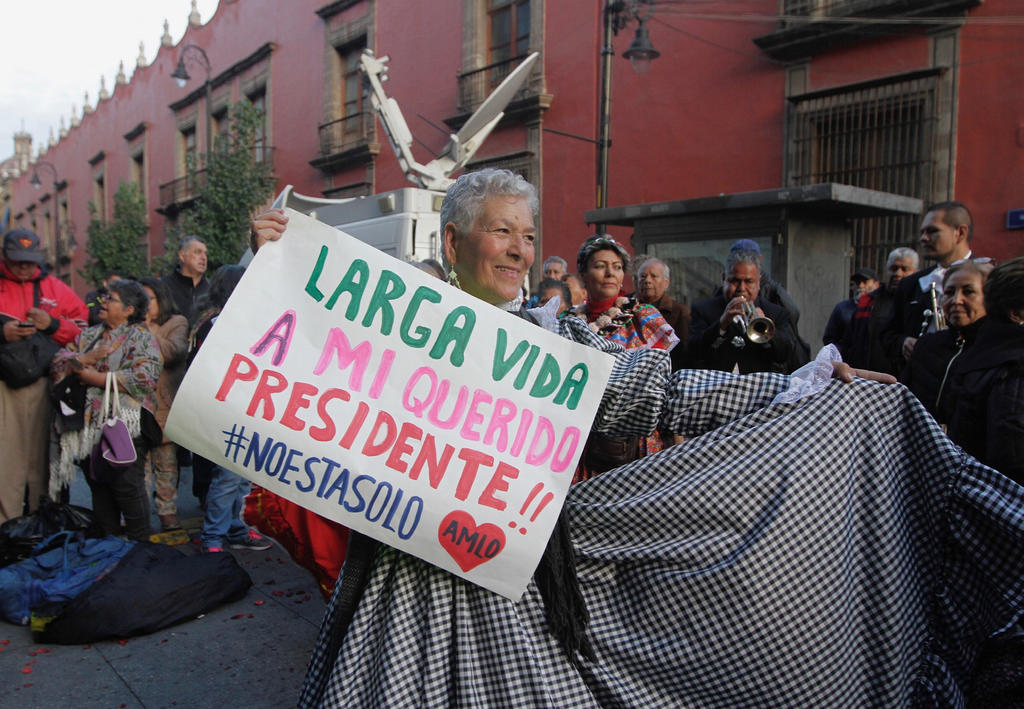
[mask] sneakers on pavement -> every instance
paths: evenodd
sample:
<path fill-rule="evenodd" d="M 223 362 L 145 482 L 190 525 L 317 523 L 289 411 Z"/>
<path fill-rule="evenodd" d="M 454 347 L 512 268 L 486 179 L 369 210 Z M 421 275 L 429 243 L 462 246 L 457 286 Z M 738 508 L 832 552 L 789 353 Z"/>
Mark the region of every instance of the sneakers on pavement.
<path fill-rule="evenodd" d="M 240 540 L 230 540 L 228 546 L 233 549 L 243 549 L 255 551 L 260 551 L 269 549 L 272 545 L 267 539 L 252 529 L 250 529 L 247 536 Z"/>
<path fill-rule="evenodd" d="M 225 551 L 223 547 L 217 546 L 207 546 L 203 545 L 200 550 L 204 553 L 221 553 Z"/>

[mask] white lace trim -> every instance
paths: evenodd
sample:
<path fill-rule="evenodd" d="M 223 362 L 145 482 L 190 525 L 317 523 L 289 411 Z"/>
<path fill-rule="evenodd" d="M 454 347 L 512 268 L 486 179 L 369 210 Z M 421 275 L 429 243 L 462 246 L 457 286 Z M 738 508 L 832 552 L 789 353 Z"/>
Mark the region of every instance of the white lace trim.
<path fill-rule="evenodd" d="M 525 301 L 521 293 L 518 297 L 510 301 L 497 304 L 494 306 L 509 312 L 518 312 L 522 307 L 524 302 Z"/>

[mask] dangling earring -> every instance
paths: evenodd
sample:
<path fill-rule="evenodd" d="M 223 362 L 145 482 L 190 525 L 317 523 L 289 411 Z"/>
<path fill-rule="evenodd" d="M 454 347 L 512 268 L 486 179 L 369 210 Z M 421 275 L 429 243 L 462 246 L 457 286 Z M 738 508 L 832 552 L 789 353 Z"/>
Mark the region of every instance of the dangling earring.
<path fill-rule="evenodd" d="M 460 290 L 462 290 L 458 277 L 452 266 L 449 271 L 447 279 L 448 283 L 453 286 Z"/>

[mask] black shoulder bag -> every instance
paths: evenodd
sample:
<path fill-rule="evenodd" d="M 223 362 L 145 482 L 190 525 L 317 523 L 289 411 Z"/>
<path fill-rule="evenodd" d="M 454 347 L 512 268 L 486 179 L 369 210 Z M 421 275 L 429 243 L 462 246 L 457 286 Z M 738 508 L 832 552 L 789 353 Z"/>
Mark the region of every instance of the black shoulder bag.
<path fill-rule="evenodd" d="M 51 337 L 37 330 L 30 338 L 0 344 L 0 378 L 11 388 L 19 388 L 29 385 L 48 373 L 50 363 L 60 347 Z M 38 279 L 34 283 L 34 306 L 38 306 L 40 298 L 40 285 Z"/>

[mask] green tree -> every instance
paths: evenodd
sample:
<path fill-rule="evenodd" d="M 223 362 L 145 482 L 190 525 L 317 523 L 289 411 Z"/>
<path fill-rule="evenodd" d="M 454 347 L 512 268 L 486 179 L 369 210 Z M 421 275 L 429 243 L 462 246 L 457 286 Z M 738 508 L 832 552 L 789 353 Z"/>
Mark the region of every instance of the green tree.
<path fill-rule="evenodd" d="M 269 163 L 263 160 L 262 146 L 258 141 L 263 132 L 264 113 L 246 100 L 231 106 L 229 112 L 229 131 L 214 140 L 214 150 L 206 157 L 205 166 L 189 164 L 189 176 L 195 186 L 195 200 L 191 208 L 184 212 L 171 233 L 172 241 L 167 244 L 167 255 L 172 262 L 181 238 L 190 234 L 198 236 L 207 244 L 209 268 L 237 262 L 248 246 L 248 236 L 252 218 L 257 208 L 265 204 L 272 194 L 274 183 Z"/>
<path fill-rule="evenodd" d="M 114 197 L 113 217 L 108 223 L 98 219 L 95 203 L 90 202 L 89 207 L 91 217 L 87 231 L 88 239 L 86 246 L 90 259 L 78 273 L 91 283 L 98 283 L 110 271 L 123 275 L 143 276 L 149 272 L 145 237 L 149 229 L 145 199 L 137 183 L 120 182 Z"/>

